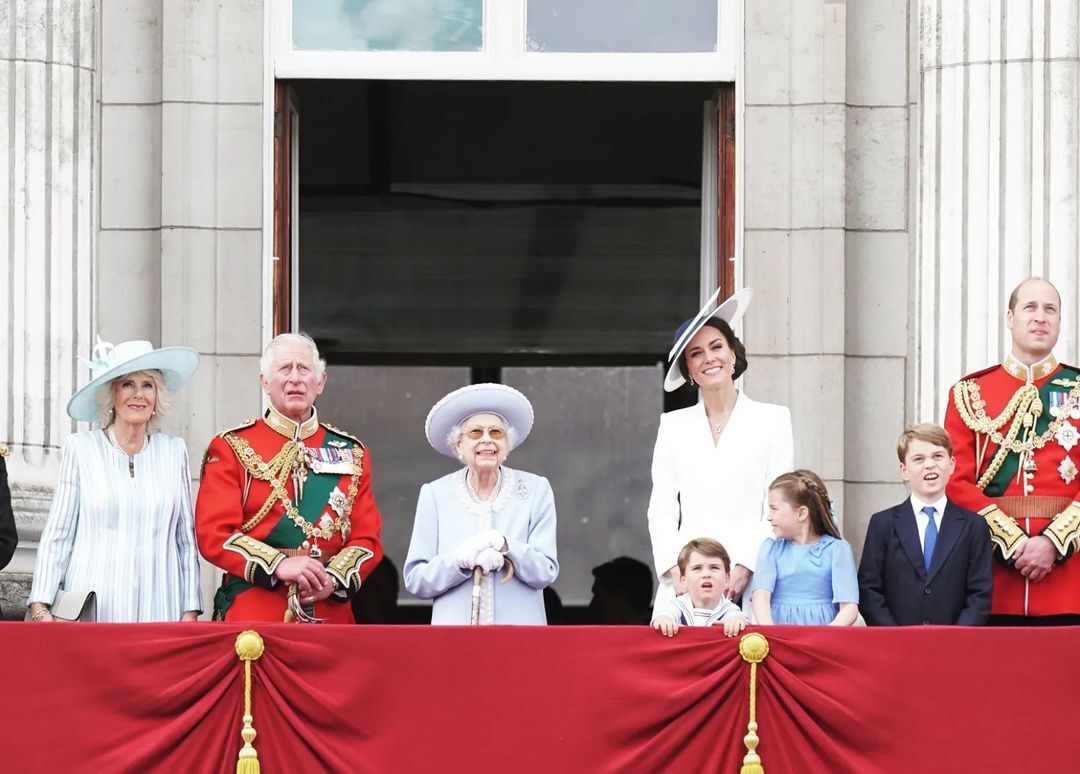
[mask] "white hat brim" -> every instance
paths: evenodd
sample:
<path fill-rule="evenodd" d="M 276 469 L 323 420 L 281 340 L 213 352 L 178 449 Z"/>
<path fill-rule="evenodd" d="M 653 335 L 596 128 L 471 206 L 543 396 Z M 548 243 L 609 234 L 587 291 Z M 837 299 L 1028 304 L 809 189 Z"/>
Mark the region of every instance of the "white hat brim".
<path fill-rule="evenodd" d="M 491 383 L 484 383 L 465 386 L 453 391 L 442 398 L 430 410 L 425 422 L 425 434 L 430 445 L 437 451 L 447 456 L 457 458 L 457 451 L 449 442 L 448 436 L 452 429 L 472 416 L 482 413 L 491 413 L 502 417 L 515 432 L 515 446 L 519 446 L 530 433 L 534 420 L 533 408 L 526 396 L 519 391 L 506 385 Z"/>
<path fill-rule="evenodd" d="M 78 421 L 97 421 L 99 412 L 96 397 L 98 390 L 115 378 L 131 373 L 154 370 L 161 371 L 166 387 L 171 391 L 175 391 L 184 385 L 197 369 L 199 358 L 198 352 L 190 347 L 176 346 L 161 348 L 131 359 L 112 368 L 98 375 L 74 394 L 67 404 L 67 412 L 70 417 Z"/>
<path fill-rule="evenodd" d="M 669 365 L 664 384 L 664 390 L 671 393 L 687 382 L 679 369 L 679 361 L 683 352 L 690 341 L 701 329 L 710 318 L 717 317 L 726 321 L 733 329 L 745 312 L 753 296 L 752 288 L 744 288 L 727 299 L 718 306 L 714 306 L 719 290 L 709 299 L 693 319 L 691 323 L 676 342 L 669 355 Z"/>

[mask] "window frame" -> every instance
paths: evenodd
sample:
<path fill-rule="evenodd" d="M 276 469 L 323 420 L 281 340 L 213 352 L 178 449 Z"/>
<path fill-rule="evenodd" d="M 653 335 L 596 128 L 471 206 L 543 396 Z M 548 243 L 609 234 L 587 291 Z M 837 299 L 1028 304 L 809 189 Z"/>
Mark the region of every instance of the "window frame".
<path fill-rule="evenodd" d="M 411 80 L 543 80 L 735 82 L 737 40 L 737 0 L 717 0 L 717 46 L 714 52 L 688 53 L 581 53 L 529 52 L 526 45 L 527 0 L 483 0 L 483 49 L 478 52 L 350 51 L 317 51 L 295 50 L 292 45 L 292 0 L 275 0 L 271 6 L 274 76 L 279 79 L 318 78 Z"/>

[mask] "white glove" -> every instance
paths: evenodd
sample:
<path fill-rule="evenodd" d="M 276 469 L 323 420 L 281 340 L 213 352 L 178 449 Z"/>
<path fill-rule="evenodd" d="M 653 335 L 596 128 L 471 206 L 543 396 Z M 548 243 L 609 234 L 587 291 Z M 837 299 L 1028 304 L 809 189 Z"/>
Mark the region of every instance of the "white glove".
<path fill-rule="evenodd" d="M 494 548 L 488 547 L 481 550 L 476 556 L 476 565 L 480 566 L 486 573 L 491 573 L 500 570 L 504 564 L 504 556 Z"/>
<path fill-rule="evenodd" d="M 464 540 L 455 551 L 454 556 L 454 560 L 458 567 L 463 571 L 471 571 L 476 563 L 477 550 L 472 544 L 472 539 Z"/>

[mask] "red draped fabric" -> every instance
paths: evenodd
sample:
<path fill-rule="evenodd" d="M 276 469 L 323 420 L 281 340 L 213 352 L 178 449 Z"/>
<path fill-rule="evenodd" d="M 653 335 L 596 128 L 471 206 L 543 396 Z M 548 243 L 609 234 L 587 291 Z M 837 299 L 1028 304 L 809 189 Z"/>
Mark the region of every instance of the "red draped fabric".
<path fill-rule="evenodd" d="M 671 640 L 643 627 L 494 628 L 301 626 L 276 624 L 256 627 L 266 643 L 265 655 L 253 665 L 253 715 L 262 772 L 360 771 L 371 772 L 739 771 L 748 716 L 749 666 L 738 656 L 738 642 L 715 630 L 683 630 Z M 1080 629 L 844 629 L 778 627 L 765 629 L 771 652 L 758 671 L 759 750 L 766 772 L 841 772 L 1076 771 L 1072 729 L 1080 709 Z M 242 667 L 233 647 L 242 626 L 226 624 L 108 625 L 0 623 L 5 695 L 0 716 L 0 765 L 6 772 L 235 771 L 243 702 Z"/>

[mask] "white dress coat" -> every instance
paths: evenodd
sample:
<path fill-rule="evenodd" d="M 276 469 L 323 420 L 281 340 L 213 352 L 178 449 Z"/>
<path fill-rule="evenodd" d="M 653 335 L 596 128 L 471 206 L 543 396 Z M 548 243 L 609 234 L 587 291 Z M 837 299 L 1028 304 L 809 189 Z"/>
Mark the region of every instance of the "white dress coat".
<path fill-rule="evenodd" d="M 660 582 L 656 599 L 657 604 L 673 599 L 678 554 L 686 543 L 697 537 L 715 538 L 727 549 L 733 566 L 739 563 L 753 572 L 762 541 L 771 534 L 767 516 L 767 487 L 776 477 L 793 469 L 793 439 L 790 412 L 786 406 L 753 401 L 740 390 L 727 424 L 715 445 L 703 402 L 662 415 L 654 451 L 652 466 L 653 487 L 648 509 L 648 521 L 655 568 Z"/>
<path fill-rule="evenodd" d="M 52 604 L 59 587 L 76 592 L 95 591 L 98 622 L 148 622 L 179 621 L 184 612 L 202 610 L 199 562 L 195 539 L 187 450 L 183 439 L 154 432 L 143 450 L 134 457 L 135 477 L 130 476 L 129 457 L 111 444 L 102 430 L 90 430 L 67 436 L 62 447 L 59 481 L 39 545 L 29 602 Z"/>

